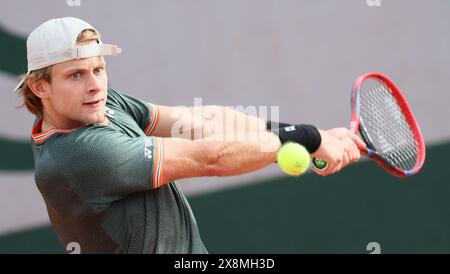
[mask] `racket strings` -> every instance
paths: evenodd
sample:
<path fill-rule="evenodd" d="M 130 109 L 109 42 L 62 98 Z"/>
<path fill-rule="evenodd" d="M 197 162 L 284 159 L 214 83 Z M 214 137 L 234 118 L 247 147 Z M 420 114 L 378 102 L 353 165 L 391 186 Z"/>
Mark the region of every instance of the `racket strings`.
<path fill-rule="evenodd" d="M 360 94 L 360 109 L 361 117 L 372 144 L 381 157 L 393 166 L 405 170 L 411 170 L 415 165 L 418 154 L 417 148 L 417 142 L 408 123 L 405 118 L 400 107 L 397 103 L 396 99 L 392 96 L 392 91 L 383 83 L 369 78 L 364 85 L 363 90 Z"/>

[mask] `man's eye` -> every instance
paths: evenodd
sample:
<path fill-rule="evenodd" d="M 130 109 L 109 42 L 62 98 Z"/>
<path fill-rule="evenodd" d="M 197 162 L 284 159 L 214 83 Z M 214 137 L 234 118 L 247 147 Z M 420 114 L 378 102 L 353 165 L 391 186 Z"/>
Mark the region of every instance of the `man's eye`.
<path fill-rule="evenodd" d="M 103 68 L 96 68 L 95 70 L 94 68 L 94 73 L 97 74 L 97 75 L 102 73 L 103 72 Z"/>
<path fill-rule="evenodd" d="M 71 73 L 71 78 L 74 79 L 78 79 L 82 76 L 81 75 L 80 73 L 73 73 L 72 75 Z"/>

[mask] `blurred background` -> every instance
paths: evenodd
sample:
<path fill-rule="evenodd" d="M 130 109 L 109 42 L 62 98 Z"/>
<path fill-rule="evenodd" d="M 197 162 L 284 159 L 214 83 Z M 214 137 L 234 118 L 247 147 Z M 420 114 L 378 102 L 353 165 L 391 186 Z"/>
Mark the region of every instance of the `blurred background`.
<path fill-rule="evenodd" d="M 325 179 L 309 172 L 300 177 L 287 177 L 274 165 L 248 175 L 223 178 L 198 178 L 180 181 L 196 216 L 205 245 L 211 253 L 370 253 L 372 244 L 382 253 L 450 253 L 450 170 L 447 166 L 450 152 L 450 76 L 450 2 L 446 0 L 345 0 L 133 0 L 127 1 L 89 0 L 0 0 L 0 89 L 3 93 L 0 106 L 0 253 L 64 253 L 66 248 L 60 245 L 49 223 L 45 205 L 34 183 L 30 135 L 34 117 L 25 110 L 15 108 L 22 102 L 12 91 L 18 82 L 18 75 L 26 72 L 26 38 L 31 31 L 46 20 L 57 17 L 74 16 L 87 21 L 101 32 L 104 42 L 119 45 L 124 51 L 117 57 L 107 59 L 110 87 L 155 104 L 191 106 L 198 97 L 206 105 L 214 104 L 230 106 L 279 106 L 281 121 L 292 123 L 310 123 L 324 129 L 348 125 L 350 117 L 350 89 L 353 82 L 360 74 L 372 71 L 382 72 L 391 78 L 404 93 L 421 127 L 427 146 L 427 161 L 421 173 L 406 179 L 396 179 L 371 162 L 363 161 Z"/>

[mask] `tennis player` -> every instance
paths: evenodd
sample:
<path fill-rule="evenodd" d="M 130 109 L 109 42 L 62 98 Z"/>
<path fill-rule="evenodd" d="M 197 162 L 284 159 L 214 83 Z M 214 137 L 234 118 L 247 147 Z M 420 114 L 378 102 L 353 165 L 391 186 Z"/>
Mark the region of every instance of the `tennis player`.
<path fill-rule="evenodd" d="M 294 141 L 303 144 L 312 155 L 329 162 L 326 171 L 317 171 L 321 176 L 337 172 L 349 164 L 359 160 L 359 149 L 365 144 L 347 129 L 340 128 L 324 131 L 310 125 L 296 125 L 280 124 L 275 128 L 266 127 L 266 121 L 220 106 L 189 107 L 181 117 L 179 108 L 151 104 L 109 88 L 104 56 L 120 54 L 118 46 L 102 43 L 99 31 L 84 21 L 71 17 L 51 19 L 37 27 L 29 36 L 27 42 L 28 71 L 16 89 L 24 100 L 24 106 L 37 117 L 32 130 L 32 148 L 34 155 L 36 184 L 45 201 L 52 226 L 64 246 L 72 242 L 79 243 L 81 253 L 208 253 L 201 239 L 193 212 L 175 180 L 189 177 L 212 176 L 231 176 L 255 171 L 275 162 L 277 152 L 283 142 Z M 246 120 L 244 130 L 238 130 L 234 127 L 223 130 L 224 121 L 217 117 L 227 117 L 234 124 Z"/>

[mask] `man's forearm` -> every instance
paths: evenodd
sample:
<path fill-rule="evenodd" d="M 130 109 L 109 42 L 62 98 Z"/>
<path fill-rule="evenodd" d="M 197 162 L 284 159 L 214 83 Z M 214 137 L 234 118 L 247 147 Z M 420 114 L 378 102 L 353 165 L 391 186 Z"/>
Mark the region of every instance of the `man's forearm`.
<path fill-rule="evenodd" d="M 227 107 L 213 105 L 209 106 L 185 107 L 171 107 L 158 105 L 160 116 L 159 122 L 154 132 L 153 136 L 179 138 L 195 140 L 235 132 L 243 132 L 266 131 L 266 122 L 258 117 L 246 114 Z"/>
<path fill-rule="evenodd" d="M 215 176 L 226 176 L 237 175 L 257 170 L 276 161 L 277 153 L 281 145 L 279 138 L 275 134 L 265 131 L 263 132 L 250 132 L 228 133 L 221 136 L 211 136 L 205 139 L 206 141 L 211 140 L 213 141 L 222 139 L 227 140 L 220 144 L 216 152 L 214 161 L 215 165 Z"/>
<path fill-rule="evenodd" d="M 261 132 L 266 130 L 266 121 L 255 116 L 249 115 L 231 108 L 220 106 L 204 106 L 200 107 L 191 107 L 192 118 L 192 128 L 197 131 L 192 133 L 193 139 L 208 138 L 214 136 L 219 136 L 233 133 L 235 134 L 245 132 L 245 133 L 256 132 Z"/>
<path fill-rule="evenodd" d="M 207 138 L 199 140 L 189 140 L 173 138 L 168 138 L 164 139 L 164 144 L 163 181 L 166 183 L 173 180 L 192 177 L 211 176 L 229 176 L 238 175 L 254 171 L 273 163 L 276 159 L 277 152 L 280 146 L 280 142 L 278 137 L 272 133 L 268 132 L 262 132 L 252 136 L 239 134 L 232 136 L 211 136 Z"/>

